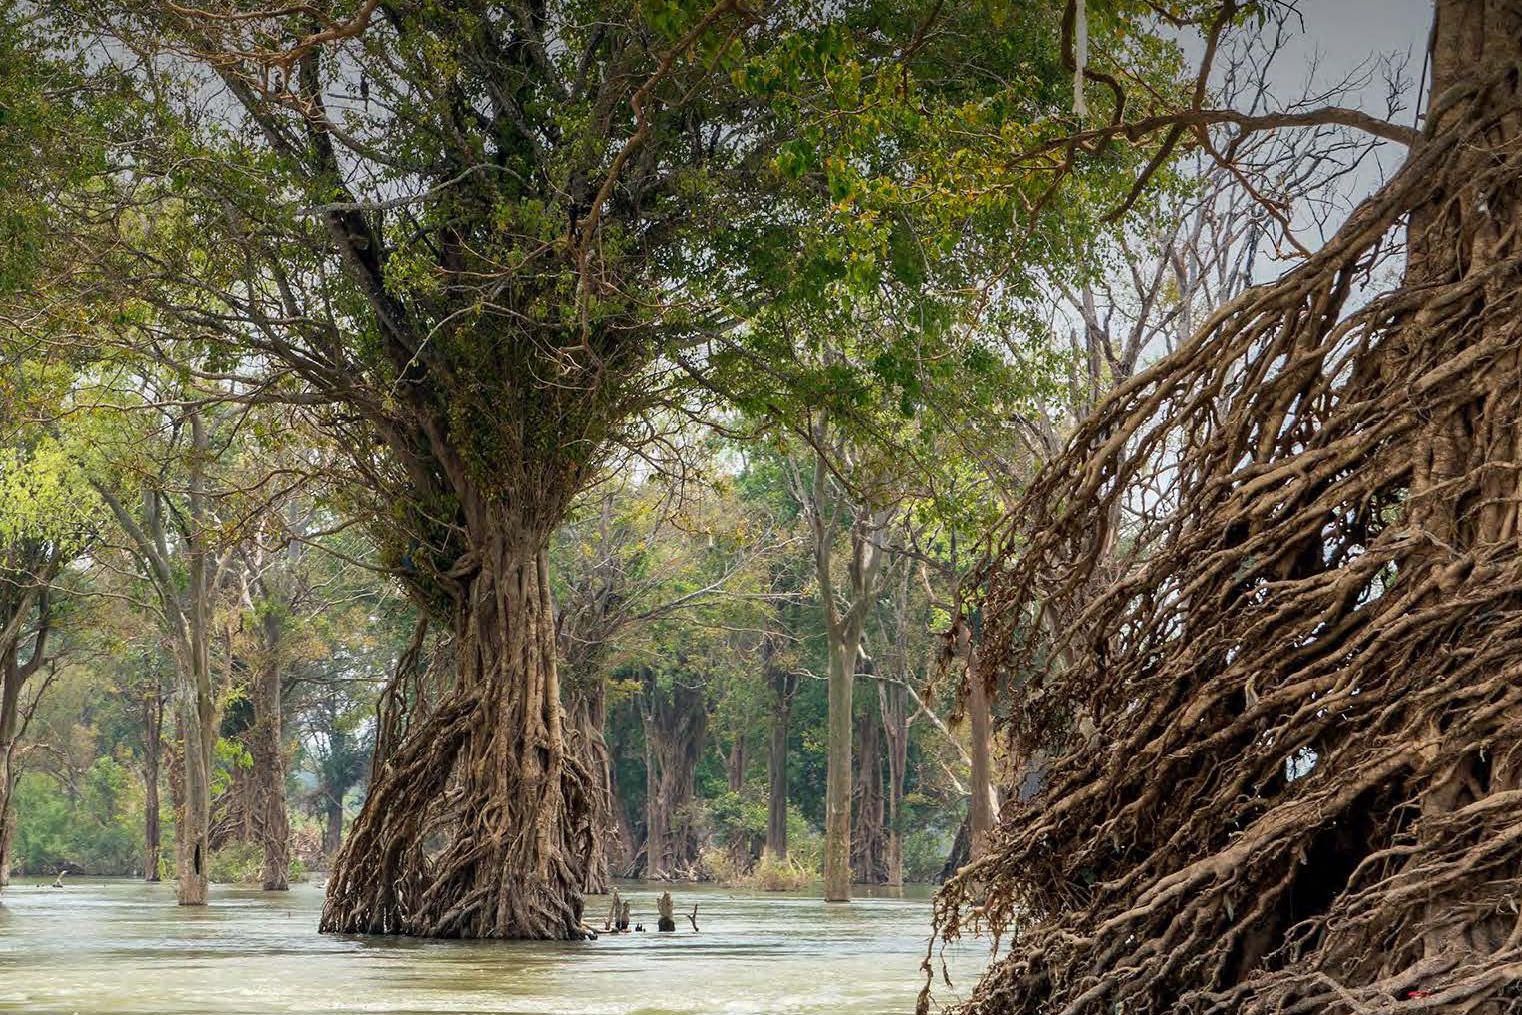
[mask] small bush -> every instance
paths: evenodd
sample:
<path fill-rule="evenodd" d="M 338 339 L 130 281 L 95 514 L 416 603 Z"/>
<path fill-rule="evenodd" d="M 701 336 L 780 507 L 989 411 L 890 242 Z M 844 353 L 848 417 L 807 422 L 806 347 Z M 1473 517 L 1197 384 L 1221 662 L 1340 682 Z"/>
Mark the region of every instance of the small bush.
<path fill-rule="evenodd" d="M 262 878 L 263 855 L 261 847 L 252 843 L 230 843 L 210 853 L 208 867 L 208 876 L 212 882 L 222 884 L 240 884 L 259 883 Z"/>
<path fill-rule="evenodd" d="M 747 880 L 752 887 L 767 891 L 791 891 L 800 889 L 813 880 L 813 874 L 792 860 L 775 856 L 769 853 L 763 853 L 761 859 L 756 863 Z"/>

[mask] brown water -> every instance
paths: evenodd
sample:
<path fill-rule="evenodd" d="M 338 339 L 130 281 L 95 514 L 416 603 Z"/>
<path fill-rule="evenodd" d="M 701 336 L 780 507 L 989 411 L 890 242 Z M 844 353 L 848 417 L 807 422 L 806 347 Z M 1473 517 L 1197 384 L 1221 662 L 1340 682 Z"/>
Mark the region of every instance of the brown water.
<path fill-rule="evenodd" d="M 920 984 L 930 910 L 928 889 L 911 887 L 895 898 L 883 890 L 847 904 L 827 904 L 809 893 L 767 893 L 681 885 L 671 888 L 679 911 L 698 903 L 700 933 L 693 934 L 682 917 L 680 933 L 617 935 L 580 943 L 466 942 L 317 935 L 321 889 L 303 884 L 282 895 L 216 886 L 205 910 L 176 907 L 171 886 L 105 879 L 80 881 L 60 890 L 13 884 L 0 898 L 0 1012 L 161 1015 L 314 1012 L 377 1013 L 574 1013 L 578 1015 L 669 1015 L 911 1012 Z M 653 926 L 659 886 L 622 885 L 637 918 Z M 970 976 L 988 957 L 978 944 L 967 944 L 949 956 L 960 976 Z M 587 908 L 601 916 L 598 897 Z M 940 1001 L 957 995 L 937 989 Z"/>

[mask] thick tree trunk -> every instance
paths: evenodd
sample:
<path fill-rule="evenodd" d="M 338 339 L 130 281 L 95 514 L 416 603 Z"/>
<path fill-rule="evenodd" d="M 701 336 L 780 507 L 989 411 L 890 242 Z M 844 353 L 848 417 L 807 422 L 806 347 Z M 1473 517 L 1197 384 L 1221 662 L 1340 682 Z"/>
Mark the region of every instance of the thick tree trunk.
<path fill-rule="evenodd" d="M 286 770 L 282 739 L 281 671 L 283 621 L 278 613 L 270 611 L 262 618 L 264 645 L 253 688 L 254 724 L 250 737 L 253 762 L 250 811 L 255 839 L 261 843 L 263 853 L 262 888 L 266 891 L 286 891 L 288 886 L 290 832 L 285 788 Z"/>
<path fill-rule="evenodd" d="M 788 798 L 787 761 L 790 713 L 796 678 L 778 664 L 776 638 L 770 631 L 763 644 L 763 659 L 772 696 L 768 751 L 768 820 L 765 852 L 781 860 L 787 856 L 787 820 Z"/>
<path fill-rule="evenodd" d="M 144 834 L 143 877 L 146 882 L 160 882 L 159 866 L 162 853 L 161 839 L 159 786 L 163 707 L 162 699 L 156 692 L 146 697 L 144 712 L 144 755 L 143 768 L 144 790 Z"/>
<path fill-rule="evenodd" d="M 857 771 L 853 805 L 855 817 L 852 840 L 852 871 L 858 884 L 881 884 L 887 881 L 886 839 L 882 769 L 882 743 L 880 718 L 876 709 L 869 708 L 860 716 L 857 756 Z"/>
<path fill-rule="evenodd" d="M 450 574 L 462 586 L 454 624 L 456 660 L 454 680 L 431 707 L 401 728 L 399 704 L 382 725 L 368 796 L 335 863 L 320 924 L 325 932 L 400 934 L 437 937 L 575 939 L 585 936 L 582 893 L 595 840 L 593 776 L 587 761 L 568 750 L 561 707 L 555 635 L 544 538 L 528 537 L 506 521 L 474 534 L 475 551 Z M 408 693 L 393 685 L 393 700 Z"/>

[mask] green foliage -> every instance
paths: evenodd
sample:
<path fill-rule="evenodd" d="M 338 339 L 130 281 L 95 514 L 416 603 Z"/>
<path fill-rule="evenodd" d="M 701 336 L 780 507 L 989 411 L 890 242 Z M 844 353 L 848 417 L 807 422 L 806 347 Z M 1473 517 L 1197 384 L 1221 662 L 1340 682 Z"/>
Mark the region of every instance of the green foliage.
<path fill-rule="evenodd" d="M 114 875 L 137 873 L 141 864 L 143 819 L 141 785 L 128 770 L 110 757 L 100 757 L 86 770 L 78 786 L 67 791 L 42 773 L 27 772 L 18 782 L 15 806 L 17 821 L 13 858 L 18 872 L 25 875 L 50 874 L 65 866 L 91 874 Z"/>
<path fill-rule="evenodd" d="M 212 883 L 244 885 L 260 884 L 263 874 L 263 856 L 262 847 L 254 843 L 234 842 L 211 852 L 208 862 L 208 873 Z M 289 860 L 288 879 L 289 883 L 298 883 L 307 880 L 306 871 L 300 859 L 294 856 Z"/>

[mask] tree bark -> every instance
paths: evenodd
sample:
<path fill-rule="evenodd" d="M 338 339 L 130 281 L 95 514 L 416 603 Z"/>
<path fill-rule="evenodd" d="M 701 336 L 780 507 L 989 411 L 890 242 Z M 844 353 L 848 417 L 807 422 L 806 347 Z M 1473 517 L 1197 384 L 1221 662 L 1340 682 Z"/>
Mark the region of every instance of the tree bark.
<path fill-rule="evenodd" d="M 586 756 L 593 778 L 591 793 L 593 808 L 591 820 L 591 851 L 587 861 L 584 891 L 593 894 L 606 894 L 611 888 L 612 866 L 609 842 L 620 836 L 615 810 L 617 803 L 614 795 L 612 762 L 604 731 L 606 716 L 606 688 L 600 674 L 586 674 L 585 684 L 574 689 L 570 696 L 568 721 L 576 739 L 579 751 Z"/>
<path fill-rule="evenodd" d="M 887 757 L 887 777 L 885 785 L 886 832 L 886 885 L 895 886 L 903 885 L 903 835 L 901 810 L 907 763 L 909 729 L 906 689 L 900 684 L 880 680 L 878 684 L 878 697 Z"/>
<path fill-rule="evenodd" d="M 586 761 L 569 750 L 561 706 L 554 623 L 545 549 L 547 533 L 529 535 L 507 518 L 472 534 L 474 550 L 449 575 L 462 586 L 454 618 L 455 675 L 430 708 L 411 715 L 404 708 L 422 709 L 416 694 L 393 682 L 377 745 L 369 794 L 334 865 L 320 925 L 324 932 L 400 934 L 437 937 L 575 939 L 585 937 L 582 894 L 594 843 L 592 771 Z"/>
<path fill-rule="evenodd" d="M 163 700 L 156 689 L 144 698 L 144 757 L 143 768 L 144 790 L 144 836 L 143 877 L 146 882 L 156 883 L 160 881 L 159 865 L 162 852 L 161 839 L 159 782 L 162 739 Z"/>
<path fill-rule="evenodd" d="M 788 798 L 787 759 L 791 705 L 797 679 L 778 663 L 778 635 L 768 631 L 762 645 L 763 665 L 772 694 L 768 752 L 768 820 L 765 852 L 778 859 L 785 859 L 787 855 L 787 820 Z"/>
<path fill-rule="evenodd" d="M 968 684 L 967 709 L 969 721 L 970 787 L 969 825 L 971 858 L 975 860 L 981 855 L 994 822 L 995 812 L 993 780 L 992 729 L 990 705 L 983 680 L 977 672 L 974 646 L 967 655 L 967 676 Z"/>
<path fill-rule="evenodd" d="M 263 851 L 262 888 L 266 891 L 288 891 L 290 833 L 285 786 L 286 769 L 282 738 L 281 680 L 283 640 L 283 619 L 277 611 L 268 608 L 262 617 L 263 645 L 253 687 L 254 723 L 250 738 L 253 761 L 251 814 L 254 834 Z"/>
<path fill-rule="evenodd" d="M 323 851 L 329 858 L 336 857 L 342 842 L 343 809 L 341 799 L 329 792 L 325 799 L 325 817 L 323 833 Z"/>
<path fill-rule="evenodd" d="M 16 817 L 12 800 L 16 781 L 15 763 L 17 726 L 19 713 L 20 673 L 15 660 L 13 646 L 0 646 L 0 693 L 0 891 L 9 886 L 14 832 Z"/>
<path fill-rule="evenodd" d="M 852 870 L 857 884 L 883 884 L 887 879 L 885 818 L 882 772 L 882 750 L 881 721 L 877 709 L 868 708 L 860 715 L 856 781 L 853 804 L 856 816 L 852 839 Z"/>

